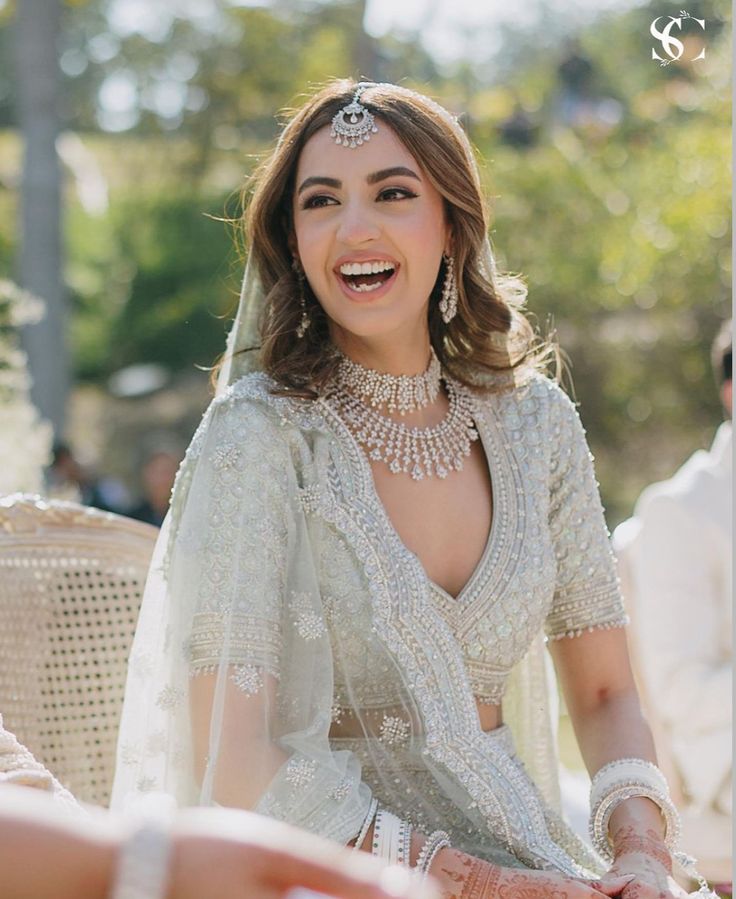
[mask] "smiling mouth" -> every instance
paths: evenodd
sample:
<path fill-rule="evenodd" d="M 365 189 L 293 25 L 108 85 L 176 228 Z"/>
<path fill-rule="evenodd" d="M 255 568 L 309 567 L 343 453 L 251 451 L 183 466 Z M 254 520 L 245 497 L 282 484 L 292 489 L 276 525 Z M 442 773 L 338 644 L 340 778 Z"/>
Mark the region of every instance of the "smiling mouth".
<path fill-rule="evenodd" d="M 347 275 L 338 271 L 337 275 L 350 290 L 359 293 L 367 293 L 378 289 L 392 278 L 396 274 L 397 268 L 389 270 L 375 273 L 364 273 L 353 275 Z"/>

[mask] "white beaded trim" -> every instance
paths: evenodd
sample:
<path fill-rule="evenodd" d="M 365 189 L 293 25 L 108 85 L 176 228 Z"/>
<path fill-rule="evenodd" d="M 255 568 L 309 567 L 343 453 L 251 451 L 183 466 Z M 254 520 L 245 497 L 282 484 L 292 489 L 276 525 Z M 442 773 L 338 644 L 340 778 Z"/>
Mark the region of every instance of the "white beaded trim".
<path fill-rule="evenodd" d="M 546 637 L 548 641 L 556 641 L 569 638 L 579 637 L 585 634 L 600 630 L 607 630 L 623 628 L 630 624 L 630 617 L 626 615 L 613 621 L 597 624 L 582 628 L 568 631 Z"/>
<path fill-rule="evenodd" d="M 416 871 L 421 874 L 422 881 L 425 881 L 428 877 L 431 864 L 440 849 L 451 845 L 448 833 L 441 830 L 436 830 L 430 834 L 420 851 L 418 858 L 417 857 Z"/>

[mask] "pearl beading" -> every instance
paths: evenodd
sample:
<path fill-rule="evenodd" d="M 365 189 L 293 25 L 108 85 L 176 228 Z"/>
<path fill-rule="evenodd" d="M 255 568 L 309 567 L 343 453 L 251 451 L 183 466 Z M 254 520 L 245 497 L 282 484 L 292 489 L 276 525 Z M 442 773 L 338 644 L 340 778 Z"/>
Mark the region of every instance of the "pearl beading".
<path fill-rule="evenodd" d="M 422 881 L 426 880 L 429 874 L 431 864 L 441 848 L 448 847 L 451 845 L 449 836 L 447 832 L 442 830 L 436 830 L 430 834 L 420 851 L 416 865 L 416 871 L 421 874 Z"/>
<path fill-rule="evenodd" d="M 397 412 L 402 416 L 409 412 L 418 410 L 435 401 L 439 393 L 441 370 L 441 365 L 432 347 L 430 347 L 431 357 L 427 369 L 419 375 L 393 375 L 365 367 L 342 354 L 337 375 L 338 386 L 355 394 L 364 399 L 370 407 L 376 409 L 384 407 L 390 412 Z"/>

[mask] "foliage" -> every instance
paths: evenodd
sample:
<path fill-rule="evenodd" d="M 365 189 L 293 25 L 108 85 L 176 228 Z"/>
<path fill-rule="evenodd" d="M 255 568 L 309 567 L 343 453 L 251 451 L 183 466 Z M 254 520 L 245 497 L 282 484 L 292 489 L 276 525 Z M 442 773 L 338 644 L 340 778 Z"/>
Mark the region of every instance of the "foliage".
<path fill-rule="evenodd" d="M 223 318 L 233 306 L 237 295 L 227 276 L 231 244 L 222 222 L 215 220 L 223 214 L 224 199 L 167 190 L 130 195 L 115 202 L 105 228 L 82 216 L 74 231 L 74 242 L 70 247 L 73 263 L 76 310 L 73 327 L 79 377 L 101 378 L 134 363 L 157 362 L 174 371 L 210 366 L 223 347 Z"/>
<path fill-rule="evenodd" d="M 40 420 L 30 398 L 31 381 L 27 368 L 27 358 L 20 346 L 19 327 L 34 323 L 42 317 L 44 311 L 42 302 L 8 280 L 0 280 L 0 436 L 0 495 L 21 491 L 41 492 L 43 468 L 49 462 L 52 434 L 50 425 Z"/>
<path fill-rule="evenodd" d="M 707 440 L 721 412 L 708 368 L 708 344 L 730 304 L 730 177 L 726 164 L 730 143 L 728 10 L 722 0 L 694 0 L 689 13 L 707 19 L 705 60 L 660 66 L 651 58 L 650 21 L 672 9 L 661 0 L 585 22 L 575 34 L 594 68 L 587 114 L 572 123 L 564 118 L 558 67 L 574 22 L 547 14 L 528 27 L 473 35 L 476 47 L 500 38 L 500 50 L 441 70 L 416 39 L 395 36 L 373 39 L 360 28 L 365 2 L 278 2 L 269 7 L 231 7 L 214 1 L 211 20 L 188 19 L 171 11 L 164 36 L 114 33 L 108 22 L 109 0 L 91 0 L 68 12 L 64 48 L 67 120 L 94 154 L 111 191 L 109 212 L 92 216 L 71 195 L 67 223 L 68 279 L 74 304 L 72 332 L 78 376 L 97 380 L 130 363 L 156 361 L 180 371 L 211 364 L 224 346 L 225 313 L 237 294 L 239 265 L 227 227 L 206 215 L 237 214 L 233 193 L 277 132 L 275 114 L 315 82 L 334 75 L 358 74 L 415 85 L 437 96 L 462 115 L 484 163 L 484 175 L 494 206 L 493 241 L 502 266 L 525 274 L 530 306 L 544 328 L 551 319 L 572 362 L 573 379 L 613 522 L 624 516 L 644 483 L 668 474 L 690 451 Z M 136 107 L 125 134 L 101 135 L 100 90 L 121 73 L 133 81 Z M 526 148 L 507 143 L 499 128 L 517 104 L 535 127 L 535 140 Z M 0 265 L 6 265 L 13 249 L 11 229 L 0 225 Z M 13 191 L 0 189 L 2 210 L 12 212 Z M 5 74 L 0 62 L 0 115 Z M 0 28 L 0 42 L 8 41 L 8 25 Z M 0 143 L 0 172 L 8 149 Z"/>

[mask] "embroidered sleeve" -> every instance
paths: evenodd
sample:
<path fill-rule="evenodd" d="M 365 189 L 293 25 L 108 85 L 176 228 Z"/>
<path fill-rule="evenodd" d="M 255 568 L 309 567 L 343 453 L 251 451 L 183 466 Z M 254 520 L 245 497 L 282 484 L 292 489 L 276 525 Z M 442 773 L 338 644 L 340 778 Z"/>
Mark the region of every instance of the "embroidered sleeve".
<path fill-rule="evenodd" d="M 550 385 L 550 401 L 549 435 L 551 450 L 549 523 L 555 551 L 557 570 L 553 604 L 546 620 L 545 631 L 548 637 L 555 639 L 578 635 L 587 630 L 624 626 L 629 621 L 625 613 L 593 465 L 593 461 L 578 412 L 566 394 L 555 385 Z"/>
<path fill-rule="evenodd" d="M 194 612 L 187 651 L 192 675 L 213 670 L 224 661 L 232 667 L 232 680 L 243 693 L 258 693 L 264 671 L 278 678 L 280 670 L 281 620 L 284 598 L 288 535 L 287 513 L 289 449 L 278 428 L 258 406 L 227 394 L 215 408 L 206 443 L 197 462 L 196 496 L 189 496 L 186 519 L 182 521 L 181 539 L 188 552 L 187 570 L 194 588 Z"/>

